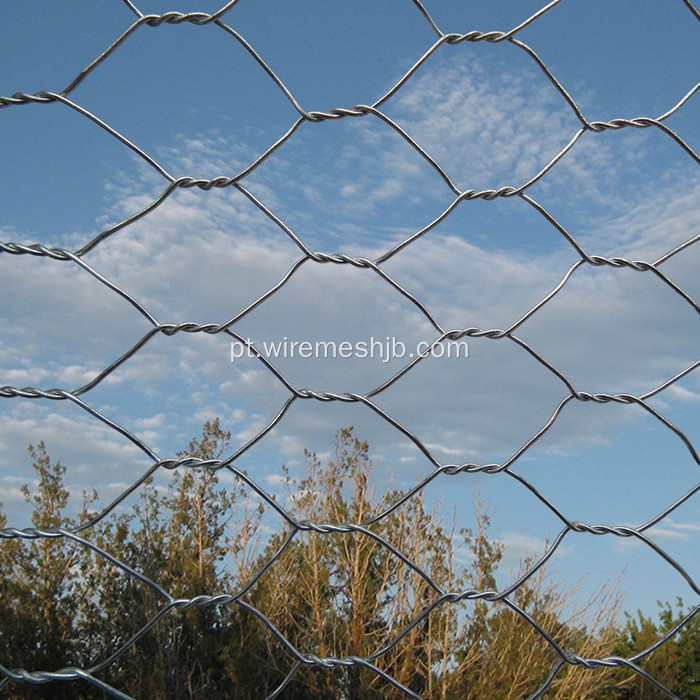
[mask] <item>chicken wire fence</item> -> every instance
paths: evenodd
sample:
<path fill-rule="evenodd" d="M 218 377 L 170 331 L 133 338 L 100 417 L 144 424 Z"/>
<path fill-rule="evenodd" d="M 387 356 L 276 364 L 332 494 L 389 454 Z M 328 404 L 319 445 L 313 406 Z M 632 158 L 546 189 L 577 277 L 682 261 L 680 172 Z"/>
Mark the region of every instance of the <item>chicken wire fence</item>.
<path fill-rule="evenodd" d="M 100 679 L 100 672 L 127 651 L 166 614 L 177 614 L 197 606 L 242 606 L 261 621 L 295 660 L 285 680 L 269 697 L 278 697 L 303 665 L 331 670 L 361 665 L 411 697 L 420 697 L 381 668 L 381 658 L 413 628 L 423 623 L 436 609 L 463 601 L 500 602 L 525 619 L 559 657 L 542 687 L 531 689 L 531 699 L 545 694 L 563 668 L 579 666 L 594 670 L 609 667 L 625 667 L 675 697 L 639 665 L 652 651 L 665 643 L 700 611 L 700 605 L 657 643 L 631 657 L 584 658 L 561 647 L 549 631 L 515 602 L 513 593 L 538 571 L 571 532 L 634 539 L 663 558 L 700 595 L 700 588 L 684 568 L 645 533 L 698 493 L 700 484 L 640 527 L 589 524 L 571 521 L 552 502 L 510 467 L 551 427 L 569 402 L 614 403 L 639 406 L 683 442 L 697 464 L 700 459 L 689 438 L 647 402 L 699 367 L 700 361 L 643 395 L 591 393 L 577 389 L 566 376 L 518 337 L 517 330 L 563 289 L 574 272 L 583 266 L 625 268 L 656 277 L 698 313 L 699 305 L 664 273 L 664 264 L 700 240 L 697 235 L 652 261 L 590 255 L 564 226 L 527 192 L 548 174 L 588 131 L 595 134 L 626 129 L 658 129 L 695 162 L 700 158 L 665 122 L 696 93 L 697 85 L 677 104 L 658 117 L 622 118 L 605 122 L 588 120 L 579 106 L 532 48 L 517 39 L 521 30 L 535 22 L 562 0 L 555 0 L 509 31 L 470 31 L 465 34 L 443 32 L 419 0 L 406 3 L 407 11 L 418 11 L 436 41 L 389 91 L 372 104 L 309 112 L 250 43 L 233 28 L 238 0 L 233 0 L 214 13 L 173 11 L 158 15 L 145 15 L 134 2 L 123 0 L 135 17 L 133 24 L 61 92 L 16 93 L 0 99 L 1 109 L 58 103 L 93 122 L 163 177 L 163 191 L 140 211 L 107 228 L 76 251 L 38 243 L 0 242 L 0 252 L 13 256 L 38 256 L 79 266 L 134 307 L 153 326 L 141 340 L 88 383 L 76 389 L 2 386 L 0 396 L 9 399 L 71 402 L 139 448 L 154 464 L 101 513 L 74 529 L 3 528 L 0 532 L 3 539 L 65 538 L 89 550 L 154 592 L 163 602 L 160 612 L 110 656 L 84 668 L 69 666 L 58 669 L 10 668 L 1 665 L 0 690 L 12 682 L 46 683 L 85 679 L 116 697 L 129 697 Z M 370 537 L 418 575 L 435 592 L 435 600 L 388 645 L 365 657 L 323 658 L 291 645 L 262 612 L 243 601 L 244 590 L 227 595 L 202 594 L 190 599 L 176 598 L 142 573 L 126 565 L 90 540 L 90 531 L 158 470 L 175 470 L 185 467 L 229 470 L 283 519 L 290 532 L 281 548 L 256 575 L 246 589 L 263 577 L 299 533 L 312 532 L 322 536 L 348 532 Z M 122 48 L 134 34 L 183 23 L 199 26 L 214 25 L 243 47 L 300 114 L 285 134 L 240 173 L 208 179 L 172 175 L 156 159 L 77 101 L 78 88 L 88 75 Z M 390 128 L 437 173 L 453 197 L 450 204 L 437 218 L 373 260 L 344 254 L 313 251 L 266 203 L 246 188 L 246 178 L 304 125 L 374 116 Z M 464 47 L 477 42 L 514 45 L 532 61 L 569 106 L 581 125 L 568 142 L 535 176 L 519 186 L 503 185 L 496 189 L 460 190 L 437 160 L 404 128 L 384 114 L 381 108 L 398 94 L 430 56 L 443 47 Z M 108 238 L 148 216 L 178 190 L 192 188 L 207 191 L 235 187 L 301 250 L 301 256 L 282 279 L 228 322 L 200 324 L 195 322 L 161 323 L 126 289 L 122 289 L 89 264 L 90 254 Z M 244 446 L 225 459 L 162 458 L 141 438 L 94 408 L 86 398 L 94 388 L 135 355 L 155 336 L 173 337 L 183 333 L 220 334 L 246 346 L 290 394 L 273 420 Z M 368 393 L 336 393 L 295 386 L 248 340 L 235 331 L 237 321 L 281 291 L 296 272 L 306 265 L 352 266 L 368 271 L 402 295 L 434 328 L 438 334 L 428 347 L 387 381 Z M 517 197 L 538 213 L 577 253 L 579 260 L 563 274 L 560 283 L 510 327 L 503 329 L 445 328 L 430 311 L 409 289 L 395 282 L 382 265 L 436 227 L 460 205 L 470 201 Z M 250 476 L 236 467 L 236 461 L 276 427 L 292 404 L 303 399 L 325 403 L 350 402 L 361 404 L 410 440 L 430 462 L 434 470 L 401 499 L 365 523 L 301 522 Z M 566 386 L 566 394 L 541 430 L 503 464 L 444 464 L 422 440 L 375 404 L 374 398 L 399 380 L 443 342 L 480 337 L 511 344 L 531 356 Z M 406 554 L 371 528 L 441 475 L 462 478 L 482 472 L 507 474 L 531 492 L 562 521 L 563 528 L 546 553 L 517 582 L 505 590 L 445 590 Z M 700 16 L 689 0 L 683 0 L 692 19 Z"/>

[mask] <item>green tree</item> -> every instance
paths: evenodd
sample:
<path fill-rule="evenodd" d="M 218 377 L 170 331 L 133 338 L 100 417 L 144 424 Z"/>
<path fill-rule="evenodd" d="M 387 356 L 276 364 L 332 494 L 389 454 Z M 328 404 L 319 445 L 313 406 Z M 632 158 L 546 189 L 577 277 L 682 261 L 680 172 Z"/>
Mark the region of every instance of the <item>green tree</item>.
<path fill-rule="evenodd" d="M 88 650 L 80 633 L 82 622 L 78 611 L 89 594 L 82 582 L 80 572 L 87 554 L 83 548 L 62 536 L 31 539 L 11 539 L 0 542 L 0 570 L 2 577 L 2 621 L 0 631 L 3 653 L 2 664 L 10 668 L 23 668 L 29 671 L 55 671 L 68 665 L 80 665 L 85 661 Z M 78 523 L 65 514 L 70 494 L 62 482 L 67 468 L 59 462 L 52 462 L 47 453 L 44 443 L 40 442 L 36 447 L 30 445 L 28 449 L 37 478 L 36 486 L 24 485 L 21 490 L 26 502 L 32 509 L 31 525 L 39 531 L 48 531 L 60 528 L 73 529 Z M 77 698 L 83 690 L 59 681 L 44 685 L 25 685 L 21 688 L 12 682 L 8 689 L 8 697 L 37 698 Z M 5 525 L 5 515 L 0 513 L 0 521 Z"/>
<path fill-rule="evenodd" d="M 616 652 L 619 656 L 630 657 L 651 647 L 672 630 L 688 616 L 692 615 L 679 631 L 639 662 L 639 666 L 676 695 L 684 700 L 700 700 L 700 614 L 693 614 L 694 608 L 686 609 L 680 597 L 674 606 L 669 602 L 659 603 L 660 610 L 657 621 L 639 611 L 635 616 L 627 614 L 624 636 Z M 619 686 L 611 696 L 619 700 L 660 700 L 668 697 L 664 692 L 638 674 L 631 675 L 627 672 L 619 672 Z"/>
<path fill-rule="evenodd" d="M 156 489 L 150 481 L 142 486 L 138 502 L 129 513 L 111 518 L 97 527 L 97 544 L 163 588 L 167 593 L 179 600 L 229 592 L 237 586 L 237 579 L 226 567 L 227 560 L 243 557 L 247 545 L 240 533 L 228 531 L 229 522 L 239 512 L 231 502 L 241 495 L 241 488 L 221 486 L 217 472 L 209 468 L 180 467 L 174 472 L 168 492 Z M 170 608 L 153 627 L 105 670 L 109 682 L 137 697 L 177 699 L 227 696 L 231 692 L 232 678 L 245 662 L 237 640 L 250 635 L 242 629 L 245 614 L 235 606 L 196 605 L 182 610 Z M 101 559 L 92 575 L 92 586 L 101 594 L 91 613 L 105 639 L 113 640 L 103 655 L 110 655 L 161 612 L 166 601 L 148 586 L 123 573 L 114 572 L 114 566 Z M 223 458 L 228 448 L 230 433 L 222 429 L 218 419 L 204 424 L 201 437 L 191 441 L 187 449 L 176 456 L 206 460 Z M 256 532 L 259 513 L 243 509 L 248 520 L 242 525 L 251 533 Z"/>

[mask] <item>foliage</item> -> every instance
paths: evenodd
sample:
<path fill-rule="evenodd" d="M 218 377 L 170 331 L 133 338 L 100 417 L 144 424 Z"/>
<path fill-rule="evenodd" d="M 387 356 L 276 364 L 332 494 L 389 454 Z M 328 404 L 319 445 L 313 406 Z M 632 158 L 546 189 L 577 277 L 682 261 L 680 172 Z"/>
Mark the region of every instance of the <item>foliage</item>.
<path fill-rule="evenodd" d="M 682 624 L 681 628 L 663 644 L 637 662 L 642 669 L 661 683 L 670 691 L 684 700 L 700 700 L 700 608 L 685 609 L 682 599 L 678 599 L 674 607 L 670 602 L 659 603 L 659 613 L 657 622 L 640 611 L 634 616 L 627 614 L 624 635 L 615 653 L 625 657 L 631 657 L 651 649 L 661 639 Z M 665 693 L 643 677 L 636 675 L 622 684 L 621 688 L 612 696 L 617 700 L 656 700 L 668 697 Z"/>
<path fill-rule="evenodd" d="M 27 666 L 31 669 L 62 668 L 70 658 L 79 666 L 85 659 L 85 649 L 81 639 L 74 634 L 75 612 L 86 599 L 87 591 L 81 584 L 81 572 L 85 562 L 84 551 L 69 541 L 59 537 L 19 541 L 15 539 L 2 542 L 0 553 L 0 571 L 2 575 L 2 599 L 0 631 L 0 645 L 6 651 L 2 663 L 9 668 Z M 32 509 L 32 527 L 43 530 L 75 527 L 78 523 L 63 515 L 70 494 L 63 484 L 66 467 L 59 462 L 52 463 L 42 442 L 35 447 L 30 445 L 28 449 L 38 480 L 36 489 L 24 485 L 21 490 L 26 502 Z M 44 686 L 31 686 L 23 689 L 21 697 L 32 698 L 46 697 Z M 51 698 L 75 698 L 75 690 L 64 685 L 56 687 Z M 0 518 L 4 525 L 6 519 L 3 514 Z"/>
<path fill-rule="evenodd" d="M 338 664 L 335 659 L 368 659 L 397 682 L 422 697 L 444 700 L 511 700 L 528 696 L 543 683 L 559 658 L 516 608 L 525 611 L 564 648 L 586 657 L 606 656 L 614 646 L 623 655 L 645 635 L 652 637 L 659 631 L 647 618 L 629 619 L 624 635 L 613 627 L 615 598 L 600 596 L 578 610 L 565 590 L 540 569 L 504 601 L 493 599 L 503 547 L 489 536 L 491 515 L 479 498 L 475 506 L 476 528 L 459 532 L 426 505 L 420 492 L 405 500 L 395 489 L 374 493 L 369 445 L 347 429 L 337 432 L 334 455 L 325 462 L 307 452 L 306 472 L 297 483 L 285 470 L 284 507 L 299 526 L 267 536 L 262 505 L 243 481 L 221 480 L 218 470 L 178 467 L 167 490 L 146 482 L 130 510 L 111 514 L 81 531 L 84 537 L 156 585 L 151 586 L 65 537 L 3 540 L 0 555 L 0 640 L 3 666 L 52 671 L 71 665 L 94 669 L 98 678 L 137 698 L 237 697 L 244 700 L 265 697 L 282 684 L 301 659 L 318 659 L 333 669 L 301 663 L 279 696 L 290 700 L 371 699 L 399 700 L 405 693 L 362 664 Z M 96 515 L 88 510 L 96 494 L 84 498 L 83 511 L 76 521 L 65 516 L 69 493 L 63 483 L 65 466 L 51 462 L 42 443 L 30 450 L 37 476 L 37 487 L 23 489 L 36 529 L 75 528 Z M 628 678 L 574 667 L 559 674 L 546 697 L 559 699 L 657 697 L 636 694 Z M 697 620 L 689 621 L 660 664 L 683 670 L 680 696 L 697 698 Z M 9 697 L 83 698 L 106 697 L 88 682 L 55 682 L 44 685 L 8 684 Z M 207 423 L 182 455 L 216 460 L 226 456 L 230 435 L 217 420 Z M 448 602 L 443 595 L 473 591 L 471 601 Z M 278 630 L 285 641 L 271 632 L 256 611 Z"/>

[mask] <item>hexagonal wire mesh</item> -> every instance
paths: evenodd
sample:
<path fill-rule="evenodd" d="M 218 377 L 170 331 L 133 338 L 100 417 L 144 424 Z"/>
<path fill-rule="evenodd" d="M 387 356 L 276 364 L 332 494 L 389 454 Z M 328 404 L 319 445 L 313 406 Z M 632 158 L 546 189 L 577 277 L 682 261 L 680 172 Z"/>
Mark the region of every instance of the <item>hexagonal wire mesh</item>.
<path fill-rule="evenodd" d="M 212 14 L 199 12 L 146 15 L 131 0 L 123 0 L 137 18 L 129 28 L 60 92 L 17 93 L 0 99 L 0 107 L 8 109 L 32 103 L 39 105 L 59 103 L 94 123 L 155 171 L 165 182 L 161 193 L 140 211 L 107 228 L 77 250 L 9 242 L 0 243 L 4 255 L 45 257 L 57 265 L 66 263 L 79 266 L 134 307 L 153 326 L 139 342 L 88 383 L 75 389 L 2 386 L 1 397 L 71 402 L 139 448 L 154 464 L 97 517 L 73 529 L 4 528 L 0 533 L 4 539 L 65 538 L 85 547 L 153 590 L 164 601 L 159 616 L 197 606 L 246 605 L 240 592 L 230 595 L 200 595 L 191 599 L 178 599 L 138 571 L 133 570 L 90 541 L 86 534 L 157 471 L 191 467 L 230 470 L 282 517 L 290 531 L 278 557 L 298 533 L 362 533 L 374 539 L 419 574 L 435 592 L 435 600 L 412 624 L 417 626 L 438 607 L 471 600 L 500 601 L 528 621 L 560 658 L 542 687 L 532 689 L 532 698 L 543 695 L 566 666 L 603 667 L 624 666 L 662 687 L 637 664 L 650 650 L 631 657 L 583 658 L 562 648 L 541 625 L 513 601 L 513 592 L 547 560 L 545 556 L 517 584 L 504 591 L 444 590 L 404 552 L 372 531 L 371 526 L 392 512 L 398 503 L 366 522 L 341 524 L 299 521 L 236 465 L 236 460 L 273 429 L 294 402 L 304 399 L 321 402 L 356 402 L 405 435 L 431 463 L 434 470 L 401 500 L 411 499 L 438 476 L 503 472 L 518 480 L 563 522 L 563 529 L 550 546 L 551 555 L 569 532 L 635 539 L 652 549 L 685 578 L 697 594 L 700 589 L 679 563 L 644 534 L 698 492 L 700 485 L 640 527 L 595 525 L 571 521 L 529 482 L 510 468 L 555 422 L 569 402 L 615 403 L 639 406 L 682 440 L 697 464 L 700 458 L 687 436 L 647 402 L 699 367 L 699 361 L 645 394 L 595 394 L 582 391 L 517 335 L 518 329 L 563 289 L 575 271 L 583 266 L 625 268 L 656 277 L 698 313 L 698 304 L 664 273 L 664 264 L 700 240 L 697 235 L 652 261 L 588 255 L 573 235 L 528 193 L 534 184 L 544 178 L 584 135 L 627 129 L 653 129 L 665 134 L 696 163 L 700 160 L 692 148 L 664 123 L 688 102 L 698 85 L 670 109 L 656 118 L 614 119 L 608 122 L 591 121 L 531 47 L 519 41 L 518 34 L 562 1 L 555 0 L 509 31 L 443 33 L 419 0 L 412 2 L 436 38 L 433 44 L 390 90 L 373 104 L 309 112 L 244 37 L 227 22 L 239 0 L 233 0 Z M 438 331 L 438 337 L 418 356 L 383 384 L 365 393 L 334 393 L 296 387 L 262 353 L 258 362 L 282 384 L 290 395 L 273 420 L 250 441 L 226 459 L 161 458 L 145 441 L 93 407 L 84 397 L 156 336 L 172 337 L 185 333 L 220 334 L 256 350 L 250 341 L 234 330 L 237 321 L 278 293 L 303 265 L 328 264 L 370 270 L 399 293 Z M 161 26 L 185 23 L 199 27 L 213 25 L 245 48 L 299 114 L 286 133 L 239 173 L 207 179 L 172 175 L 155 158 L 77 102 L 74 96 L 84 79 L 128 43 L 131 37 Z M 389 127 L 435 171 L 450 193 L 451 202 L 440 216 L 374 259 L 312 250 L 268 205 L 246 188 L 246 179 L 286 142 L 293 140 L 301 125 L 363 118 L 372 115 Z M 441 47 L 470 43 L 508 44 L 523 52 L 562 96 L 580 124 L 568 143 L 533 177 L 518 186 L 503 185 L 495 189 L 461 190 L 437 160 L 407 131 L 381 111 L 408 84 L 418 69 Z M 89 254 L 110 237 L 150 215 L 179 190 L 194 188 L 205 192 L 234 187 L 297 246 L 302 255 L 285 276 L 247 308 L 225 323 L 162 323 L 129 293 L 91 267 Z M 575 251 L 579 260 L 565 272 L 559 284 L 507 329 L 445 328 L 421 301 L 385 271 L 384 264 L 448 218 L 460 203 L 470 200 L 492 200 L 517 197 L 535 210 Z M 443 464 L 422 440 L 375 404 L 374 398 L 396 383 L 443 341 L 483 337 L 516 345 L 564 383 L 568 391 L 544 427 L 507 461 L 499 464 Z M 11 669 L 1 666 L 3 688 L 11 681 L 43 682 L 84 678 L 117 697 L 128 697 L 100 679 L 98 672 L 137 642 L 157 621 L 152 619 L 110 658 L 97 660 L 90 668 L 36 669 Z M 296 661 L 284 682 L 269 697 L 277 696 L 303 665 L 329 669 L 358 665 L 370 670 L 411 697 L 419 697 L 376 665 L 375 661 L 400 641 L 397 637 L 387 648 L 367 657 L 322 658 L 293 647 L 287 640 L 280 640 Z M 268 628 L 271 635 L 281 635 L 262 611 L 251 610 Z M 699 14 L 688 0 L 683 1 L 696 20 Z M 266 572 L 263 568 L 250 585 Z"/>

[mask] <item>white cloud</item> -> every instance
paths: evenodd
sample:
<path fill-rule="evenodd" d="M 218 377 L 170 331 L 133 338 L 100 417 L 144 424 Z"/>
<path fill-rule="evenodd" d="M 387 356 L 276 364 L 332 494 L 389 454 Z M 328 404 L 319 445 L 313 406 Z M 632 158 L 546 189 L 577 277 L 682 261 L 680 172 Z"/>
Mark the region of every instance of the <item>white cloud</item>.
<path fill-rule="evenodd" d="M 647 531 L 647 534 L 655 540 L 674 539 L 679 539 L 686 540 L 690 538 L 687 534 L 673 529 L 661 527 L 654 527 Z"/>
<path fill-rule="evenodd" d="M 664 540 L 689 540 L 694 539 L 696 533 L 700 533 L 700 522 L 678 522 L 672 516 L 668 516 L 662 520 L 660 524 L 649 529 L 645 533 L 655 541 Z"/>
<path fill-rule="evenodd" d="M 668 519 L 666 524 L 672 524 L 674 528 L 683 531 L 700 532 L 700 523 L 697 522 L 693 523 L 678 523 L 669 519 Z"/>
<path fill-rule="evenodd" d="M 160 413 L 146 418 L 136 419 L 134 422 L 135 427 L 139 428 L 152 429 L 159 428 L 165 423 L 166 417 L 164 413 Z"/>
<path fill-rule="evenodd" d="M 506 532 L 496 541 L 502 547 L 503 555 L 501 567 L 509 571 L 511 576 L 522 572 L 522 567 L 525 561 L 532 560 L 531 566 L 542 558 L 552 543 L 546 539 L 518 532 Z M 567 540 L 556 548 L 556 553 L 557 562 L 554 567 L 561 567 L 562 563 L 560 558 L 570 556 L 575 550 L 573 543 Z"/>
<path fill-rule="evenodd" d="M 442 457 L 444 459 L 449 459 L 453 457 L 461 457 L 463 453 L 462 450 L 449 447 L 450 446 L 437 443 L 424 442 L 425 447 L 438 457 Z"/>
<path fill-rule="evenodd" d="M 668 394 L 674 399 L 684 402 L 695 402 L 700 401 L 700 394 L 676 385 L 672 385 L 668 390 Z"/>
<path fill-rule="evenodd" d="M 505 184 L 518 185 L 528 181 L 561 150 L 576 130 L 576 118 L 546 81 L 527 65 L 527 60 L 517 60 L 507 67 L 500 62 L 469 58 L 467 53 L 450 52 L 446 58 L 442 56 L 427 64 L 418 78 L 404 89 L 396 100 L 389 103 L 387 109 L 420 145 L 442 165 L 461 190 L 495 188 Z"/>
<path fill-rule="evenodd" d="M 0 415 L 0 434 L 2 434 L 3 474 L 5 478 L 11 477 L 23 483 L 34 483 L 34 477 L 30 458 L 26 450 L 28 445 L 44 441 L 48 453 L 54 461 L 61 461 L 67 468 L 65 482 L 71 493 L 69 511 L 75 513 L 82 507 L 81 492 L 87 485 L 98 490 L 104 504 L 124 490 L 112 488 L 108 482 L 116 480 L 123 484 L 125 474 L 133 481 L 151 464 L 150 460 L 133 445 L 106 426 L 64 402 L 41 405 L 24 401 L 10 408 L 2 406 L 4 410 Z M 2 497 L 10 525 L 17 525 L 12 518 L 23 513 L 17 497 L 10 499 L 9 491 Z"/>
<path fill-rule="evenodd" d="M 263 477 L 263 479 L 266 484 L 274 489 L 276 487 L 284 486 L 287 481 L 287 478 L 280 474 L 269 474 Z"/>
<path fill-rule="evenodd" d="M 660 173 L 659 177 L 639 188 L 631 198 L 618 202 L 623 205 L 619 214 L 610 217 L 606 220 L 596 222 L 597 226 L 585 239 L 591 253 L 598 249 L 605 255 L 621 255 L 630 259 L 653 261 L 680 244 L 696 235 L 700 227 L 700 186 L 693 173 L 686 173 L 685 161 L 679 157 L 676 176 L 672 173 Z"/>

